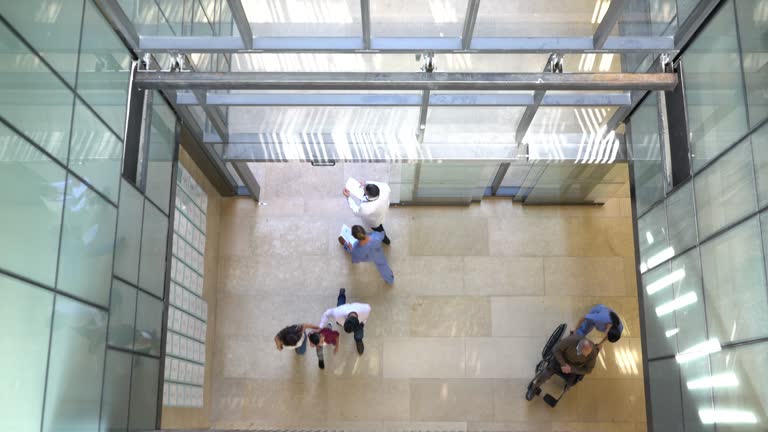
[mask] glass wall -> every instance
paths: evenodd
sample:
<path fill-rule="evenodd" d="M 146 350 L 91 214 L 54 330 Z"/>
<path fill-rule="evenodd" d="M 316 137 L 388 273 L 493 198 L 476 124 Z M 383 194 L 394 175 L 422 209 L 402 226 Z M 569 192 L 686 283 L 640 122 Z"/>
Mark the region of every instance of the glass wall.
<path fill-rule="evenodd" d="M 92 0 L 27 0 L 0 2 L 0 57 L 0 231 L 0 324 L 6 349 L 0 363 L 0 431 L 123 431 L 154 428 L 156 422 L 162 323 L 166 282 L 166 261 L 173 163 L 176 156 L 175 116 L 160 96 L 154 98 L 152 132 L 147 179 L 140 179 L 141 189 L 121 176 L 131 55 L 107 23 Z"/>
<path fill-rule="evenodd" d="M 765 67 L 768 49 L 764 38 L 768 24 L 767 1 L 724 1 L 681 57 L 691 149 L 688 156 L 695 175 L 670 191 L 665 191 L 657 95 L 649 95 L 629 119 L 628 143 L 633 159 L 630 163 L 639 254 L 637 267 L 640 272 L 650 390 L 649 428 L 654 431 L 763 431 L 768 429 L 768 377 L 758 371 L 768 362 L 768 283 L 765 272 L 768 261 L 768 176 L 768 128 L 765 96 L 768 92 L 767 74 L 759 74 L 756 68 Z"/>

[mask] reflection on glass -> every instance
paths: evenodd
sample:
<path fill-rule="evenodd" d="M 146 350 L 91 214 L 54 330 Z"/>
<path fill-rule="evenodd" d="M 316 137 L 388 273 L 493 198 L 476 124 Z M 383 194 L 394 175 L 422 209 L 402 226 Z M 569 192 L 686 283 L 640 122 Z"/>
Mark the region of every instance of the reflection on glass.
<path fill-rule="evenodd" d="M 3 334 L 4 355 L 0 356 L 0 388 L 2 392 L 0 408 L 0 431 L 18 431 L 39 430 L 42 413 L 49 339 L 54 296 L 49 292 L 7 276 L 0 274 L 0 291 L 3 299 L 0 303 L 0 328 Z"/>
<path fill-rule="evenodd" d="M 137 355 L 133 355 L 133 371 L 131 381 L 129 421 L 129 430 L 133 431 L 148 430 L 154 430 L 157 411 L 157 401 L 158 381 L 160 377 L 159 370 L 159 360 Z"/>
<path fill-rule="evenodd" d="M 406 0 L 390 0 L 385 2 L 381 1 L 374 1 L 370 3 L 372 37 L 457 37 L 461 36 L 468 2 L 461 0 L 422 1 L 416 2 Z M 408 19 L 403 19 L 405 15 Z"/>
<path fill-rule="evenodd" d="M 0 238 L 2 242 L 0 249 L 0 267 L 50 286 L 54 286 L 61 219 L 63 208 L 63 190 L 65 171 L 45 155 L 2 124 L 0 124 L 0 204 Z"/>
<path fill-rule="evenodd" d="M 115 274 L 128 281 L 137 284 L 138 279 L 141 231 L 144 199 L 140 193 L 125 180 L 121 179 L 121 189 L 120 194 L 114 269 Z"/>
<path fill-rule="evenodd" d="M 695 292 L 689 292 L 680 296 L 669 302 L 667 302 L 655 308 L 656 315 L 660 317 L 697 302 L 698 301 L 698 297 Z"/>
<path fill-rule="evenodd" d="M 678 363 L 685 363 L 705 356 L 714 353 L 721 351 L 722 347 L 718 339 L 714 338 L 698 344 L 686 349 L 675 356 L 675 358 Z"/>
<path fill-rule="evenodd" d="M 175 115 L 165 102 L 159 92 L 155 92 L 153 96 L 151 125 L 149 149 L 149 157 L 147 163 L 146 195 L 161 208 L 164 212 L 168 213 L 170 197 L 172 167 L 176 141 L 175 129 L 176 125 Z"/>
<path fill-rule="evenodd" d="M 717 375 L 708 376 L 686 382 L 686 385 L 689 390 L 704 389 L 723 387 L 734 387 L 739 385 L 738 377 L 734 373 L 730 372 Z"/>
<path fill-rule="evenodd" d="M 653 413 L 652 420 L 653 430 L 657 431 L 672 432 L 680 432 L 683 430 L 682 421 L 682 415 L 680 380 L 680 376 L 678 366 L 673 359 L 649 361 L 648 379 L 650 386 L 650 391 L 652 395 L 650 408 Z"/>
<path fill-rule="evenodd" d="M 699 415 L 703 424 L 757 424 L 757 418 L 754 412 L 734 409 L 716 409 L 712 410 L 708 409 L 706 410 L 700 410 Z"/>
<path fill-rule="evenodd" d="M 43 432 L 72 431 L 97 432 L 99 423 L 99 413 L 101 398 L 101 390 L 107 327 L 107 314 L 89 306 L 62 296 L 56 296 L 45 406 Z"/>
<path fill-rule="evenodd" d="M 726 375 L 736 375 L 739 385 L 734 386 L 721 386 L 713 388 L 715 405 L 712 412 L 703 413 L 702 422 L 710 420 L 716 423 L 718 432 L 723 431 L 765 431 L 768 426 L 768 405 L 765 398 L 768 387 L 768 376 L 764 372 L 765 365 L 768 364 L 768 350 L 765 343 L 761 342 L 724 350 L 712 356 L 712 372 L 713 376 Z"/>
<path fill-rule="evenodd" d="M 606 12 L 609 2 L 603 1 L 577 2 L 569 0 L 550 0 L 543 2 L 497 0 L 485 0 L 480 3 L 474 37 L 511 37 L 516 36 L 527 37 L 582 36 L 592 36 L 598 24 Z"/>
<path fill-rule="evenodd" d="M 61 245 L 59 260 L 58 288 L 105 306 L 109 303 L 109 289 L 112 277 L 112 262 L 115 236 L 117 209 L 74 177 L 68 176 Z"/>
<path fill-rule="evenodd" d="M 694 214 L 694 209 L 693 186 L 690 181 L 677 190 L 666 199 L 665 203 L 667 211 L 667 218 L 669 225 L 669 233 L 670 245 L 674 250 L 682 251 L 695 244 L 697 240 L 696 224 Z"/>
<path fill-rule="evenodd" d="M 162 316 L 163 306 L 162 302 L 142 292 L 139 292 L 137 305 L 136 318 L 136 334 L 134 342 L 134 351 L 141 352 L 159 356 L 160 352 Z"/>
<path fill-rule="evenodd" d="M 714 426 L 703 424 L 699 416 L 699 411 L 703 409 L 713 409 L 712 388 L 707 386 L 707 380 L 713 375 L 711 369 L 709 356 L 705 356 L 693 359 L 679 365 L 683 386 L 682 393 L 683 415 L 686 432 L 714 432 Z"/>
<path fill-rule="evenodd" d="M 657 292 L 681 280 L 686 276 L 685 269 L 679 269 L 675 271 L 650 284 L 646 287 L 646 291 L 648 295 L 652 295 Z"/>
<path fill-rule="evenodd" d="M 289 37 L 298 37 L 303 36 L 322 37 L 361 36 L 361 21 L 360 2 L 356 0 L 257 0 L 243 1 L 243 7 L 248 18 L 254 36 Z M 371 5 L 371 21 L 375 23 L 375 7 L 378 2 L 373 1 Z M 397 8 L 398 13 L 403 12 Z"/>
<path fill-rule="evenodd" d="M 702 264 L 707 311 L 707 323 L 710 336 L 729 342 L 751 339 L 768 335 L 768 295 L 766 285 L 761 235 L 758 225 L 758 218 L 754 217 L 701 246 Z"/>
<path fill-rule="evenodd" d="M 21 42 L 12 35 L 4 25 L 0 24 L 0 52 L 3 56 L 3 71 L 0 75 L 0 115 L 15 127 L 63 163 L 67 161 L 70 127 L 74 95 L 65 86 L 41 61 L 38 57 L 30 53 Z M 22 2 L 3 2 L 0 6 L 3 15 L 10 18 L 6 13 L 6 9 L 13 8 L 20 13 L 34 3 L 40 1 Z"/>
<path fill-rule="evenodd" d="M 690 142 L 694 172 L 698 170 L 741 137 L 747 130 L 746 108 L 736 30 L 733 2 L 729 0 L 706 25 L 682 55 L 682 63 L 687 102 Z"/>
<path fill-rule="evenodd" d="M 132 354 L 130 354 L 110 349 L 108 349 L 106 357 L 105 372 L 100 425 L 100 430 L 111 432 L 127 431 L 128 421 L 129 395 Z"/>
<path fill-rule="evenodd" d="M 678 274 L 682 273 L 686 276 L 671 285 L 677 299 L 687 293 L 695 293 L 698 299 L 703 298 L 703 291 L 699 250 L 693 249 L 685 254 L 673 259 L 670 266 L 671 274 Z M 700 341 L 707 339 L 705 309 L 703 302 L 699 302 L 675 310 L 676 327 L 679 331 L 676 336 L 679 347 L 688 347 Z"/>
<path fill-rule="evenodd" d="M 653 295 L 648 295 L 648 287 L 669 275 L 670 271 L 670 263 L 666 263 L 655 268 L 642 275 L 645 317 L 643 330 L 647 340 L 647 354 L 649 359 L 672 355 L 677 352 L 677 341 L 675 337 L 667 337 L 668 331 L 678 329 L 674 314 L 667 314 L 660 316 L 655 313 L 656 308 L 674 300 L 674 289 L 662 289 L 655 291 Z M 670 336 L 674 336 L 676 332 L 672 332 Z"/>
<path fill-rule="evenodd" d="M 627 2 L 627 3 L 617 25 L 620 30 L 622 36 L 661 36 L 665 35 L 669 36 L 674 35 L 677 28 L 676 11 L 677 13 L 675 0 L 636 0 Z M 608 4 L 608 2 L 603 1 L 603 4 Z"/>
<path fill-rule="evenodd" d="M 144 207 L 144 221 L 142 229 L 142 236 L 139 281 L 139 286 L 161 298 L 163 297 L 166 262 L 166 248 L 168 232 L 168 218 L 153 205 L 147 202 Z"/>
<path fill-rule="evenodd" d="M 768 62 L 768 40 L 765 36 L 768 32 L 768 3 L 764 0 L 739 0 L 734 2 L 737 12 L 740 43 L 742 54 L 742 62 L 745 78 L 750 125 L 754 127 L 768 116 L 768 76 L 766 69 Z"/>
<path fill-rule="evenodd" d="M 751 135 L 754 164 L 755 164 L 755 173 L 757 186 L 758 202 L 758 208 L 762 208 L 768 205 L 768 145 L 764 144 L 768 142 L 768 123 L 756 131 Z"/>
<path fill-rule="evenodd" d="M 629 132 L 627 136 L 627 145 L 631 147 L 632 162 L 634 167 L 633 179 L 635 187 L 637 213 L 642 214 L 653 204 L 664 197 L 664 188 L 661 159 L 657 97 L 656 93 L 650 93 L 631 116 L 629 124 Z"/>
<path fill-rule="evenodd" d="M 133 349 L 134 335 L 135 326 L 137 290 L 134 288 L 114 278 L 112 288 L 110 304 L 110 317 L 108 337 L 108 341 L 109 345 L 121 348 L 129 349 Z"/>

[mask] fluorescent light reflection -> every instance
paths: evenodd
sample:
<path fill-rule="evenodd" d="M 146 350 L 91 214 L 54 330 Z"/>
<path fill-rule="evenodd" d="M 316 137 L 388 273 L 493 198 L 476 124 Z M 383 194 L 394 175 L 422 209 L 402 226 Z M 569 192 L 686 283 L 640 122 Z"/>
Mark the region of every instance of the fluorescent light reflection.
<path fill-rule="evenodd" d="M 668 247 L 648 259 L 645 263 L 645 269 L 651 269 L 663 262 L 674 256 L 675 252 L 673 247 Z M 641 272 L 643 267 L 641 263 Z"/>
<path fill-rule="evenodd" d="M 753 424 L 757 423 L 757 417 L 753 412 L 741 410 L 717 409 L 704 409 L 698 411 L 700 419 L 703 424 Z"/>
<path fill-rule="evenodd" d="M 688 390 L 728 387 L 735 387 L 739 385 L 738 377 L 733 373 L 728 373 L 718 374 L 693 380 L 686 383 Z"/>
<path fill-rule="evenodd" d="M 675 328 L 675 329 L 668 330 L 665 332 L 665 336 L 668 338 L 673 336 L 679 333 L 679 328 Z"/>
<path fill-rule="evenodd" d="M 656 314 L 660 317 L 668 314 L 674 311 L 694 303 L 698 301 L 698 298 L 695 292 L 689 292 L 669 302 L 664 303 L 656 308 Z"/>
<path fill-rule="evenodd" d="M 682 364 L 695 359 L 700 358 L 713 353 L 721 351 L 721 346 L 718 339 L 710 339 L 710 340 L 700 343 L 689 348 L 675 356 L 677 362 Z"/>
<path fill-rule="evenodd" d="M 653 244 L 654 240 L 654 239 L 651 232 L 649 231 L 646 232 L 646 237 L 648 244 Z"/>
<path fill-rule="evenodd" d="M 647 286 L 646 290 L 649 296 L 685 278 L 686 274 L 685 269 L 679 269 L 655 281 Z"/>

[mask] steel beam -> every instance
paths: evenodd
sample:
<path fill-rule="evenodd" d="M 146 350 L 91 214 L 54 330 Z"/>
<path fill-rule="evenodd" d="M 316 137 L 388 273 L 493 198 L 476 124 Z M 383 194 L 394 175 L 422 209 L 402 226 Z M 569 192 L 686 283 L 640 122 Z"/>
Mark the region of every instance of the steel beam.
<path fill-rule="evenodd" d="M 360 0 L 361 16 L 362 33 L 363 45 L 363 49 L 367 50 L 371 49 L 371 39 L 370 8 L 370 0 Z"/>
<path fill-rule="evenodd" d="M 562 74 L 540 73 L 415 73 L 297 72 L 293 73 L 251 72 L 216 73 L 139 71 L 136 75 L 136 85 L 143 89 L 188 90 L 394 90 L 498 91 L 529 90 L 544 90 L 599 91 L 672 90 L 677 84 L 677 75 L 669 73 L 584 73 Z"/>
<path fill-rule="evenodd" d="M 621 36 L 609 36 L 601 48 L 595 48 L 593 36 L 581 37 L 473 37 L 469 48 L 464 49 L 462 37 L 431 38 L 407 37 L 387 37 L 371 38 L 369 47 L 366 47 L 363 37 L 254 37 L 252 50 L 242 49 L 242 41 L 239 37 L 221 36 L 142 36 L 139 41 L 139 51 L 150 52 L 185 52 L 206 53 L 227 52 L 231 53 L 246 52 L 257 53 L 261 52 L 278 53 L 294 52 L 319 53 L 354 53 L 374 51 L 392 53 L 407 53 L 414 54 L 426 52 L 444 53 L 459 52 L 469 52 L 501 54 L 526 53 L 582 53 L 586 52 L 603 53 L 654 53 L 675 51 L 675 40 L 670 36 L 643 37 Z"/>
<path fill-rule="evenodd" d="M 462 43 L 462 49 L 466 50 L 470 49 L 480 5 L 480 0 L 468 0 L 467 8 L 464 23 L 462 35 L 461 39 Z"/>
<path fill-rule="evenodd" d="M 676 50 L 680 50 L 684 48 L 693 37 L 709 16 L 719 5 L 724 0 L 699 0 L 684 22 L 679 26 L 674 38 L 674 46 Z"/>
<path fill-rule="evenodd" d="M 522 144 L 522 142 L 542 101 L 545 94 L 545 90 L 538 90 L 534 92 L 533 103 L 527 107 L 519 122 L 516 130 L 515 139 L 518 145 Z"/>
<path fill-rule="evenodd" d="M 96 5 L 112 27 L 113 27 L 129 48 L 135 52 L 140 46 L 140 38 L 133 24 L 116 0 L 94 0 Z"/>
<path fill-rule="evenodd" d="M 243 47 L 246 51 L 252 49 L 253 45 L 253 36 L 247 16 L 242 5 L 241 0 L 226 0 L 231 10 L 233 20 L 237 28 L 242 40 Z"/>
<path fill-rule="evenodd" d="M 250 195 L 255 201 L 259 202 L 260 190 L 260 186 L 249 167 L 247 162 L 240 161 L 232 162 L 232 166 L 245 185 Z"/>
<path fill-rule="evenodd" d="M 598 26 L 593 37 L 593 49 L 602 49 L 608 39 L 611 32 L 616 25 L 624 10 L 627 2 L 627 0 L 612 0 L 606 12 Z"/>
<path fill-rule="evenodd" d="M 424 90 L 422 94 L 422 98 L 420 107 L 418 128 L 416 134 L 418 143 L 423 143 L 424 138 L 428 112 L 430 96 L 430 90 Z"/>
<path fill-rule="evenodd" d="M 225 106 L 420 106 L 422 102 L 422 94 L 378 94 L 362 93 L 358 94 L 342 93 L 288 93 L 284 94 L 268 93 L 208 93 L 205 99 L 201 101 L 192 92 L 177 93 L 176 104 L 193 105 L 203 104 Z M 533 104 L 534 97 L 529 93 L 493 94 L 452 93 L 454 94 L 430 94 L 429 105 L 446 107 L 497 106 L 527 106 Z M 631 104 L 630 93 L 594 93 L 590 94 L 576 93 L 570 94 L 558 93 L 556 94 L 545 94 L 541 102 L 541 106 L 622 106 Z"/>
<path fill-rule="evenodd" d="M 497 193 L 506 174 L 508 170 L 511 165 L 512 164 L 508 162 L 503 162 L 505 163 L 501 163 L 492 183 L 491 188 L 491 195 L 495 196 Z"/>

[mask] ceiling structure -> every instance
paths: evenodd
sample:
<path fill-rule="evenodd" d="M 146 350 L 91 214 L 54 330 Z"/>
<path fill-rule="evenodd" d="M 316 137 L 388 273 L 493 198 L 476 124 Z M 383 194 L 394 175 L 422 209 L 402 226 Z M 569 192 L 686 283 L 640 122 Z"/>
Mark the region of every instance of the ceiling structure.
<path fill-rule="evenodd" d="M 476 159 L 513 160 L 520 156 L 598 162 L 613 162 L 621 144 L 620 123 L 648 91 L 674 89 L 676 75 L 661 73 L 660 55 L 675 56 L 718 2 L 714 0 L 685 1 L 686 11 L 678 11 L 673 0 L 321 0 L 95 0 L 106 17 L 137 56 L 150 59 L 148 70 L 136 71 L 135 82 L 142 88 L 162 90 L 191 129 L 207 153 L 231 173 L 233 161 L 326 160 L 385 161 L 389 160 Z M 182 72 L 167 71 L 181 59 Z"/>

